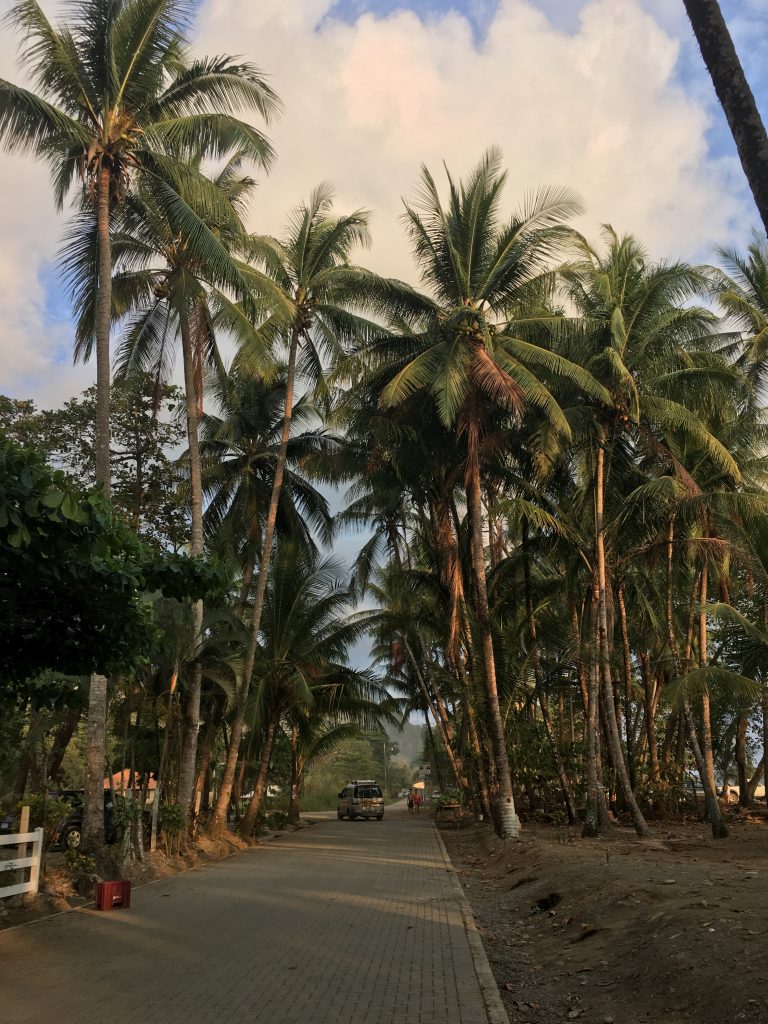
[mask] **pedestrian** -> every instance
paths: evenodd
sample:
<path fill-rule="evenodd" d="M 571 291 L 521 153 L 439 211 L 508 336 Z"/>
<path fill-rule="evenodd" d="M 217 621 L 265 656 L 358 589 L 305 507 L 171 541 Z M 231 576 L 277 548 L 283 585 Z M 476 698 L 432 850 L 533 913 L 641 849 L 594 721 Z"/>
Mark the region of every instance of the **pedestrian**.
<path fill-rule="evenodd" d="M 420 791 L 416 790 L 414 794 L 414 807 L 416 815 L 418 816 L 420 812 L 420 808 L 422 800 L 422 796 Z"/>
<path fill-rule="evenodd" d="M 407 800 L 408 813 L 412 815 L 414 812 L 414 795 L 413 790 L 409 790 Z"/>

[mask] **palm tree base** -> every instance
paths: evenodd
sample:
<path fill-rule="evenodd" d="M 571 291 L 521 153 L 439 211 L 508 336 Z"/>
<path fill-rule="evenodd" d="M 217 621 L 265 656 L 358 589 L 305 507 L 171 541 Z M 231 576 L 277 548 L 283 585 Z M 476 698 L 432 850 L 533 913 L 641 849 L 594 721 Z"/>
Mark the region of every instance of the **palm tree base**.
<path fill-rule="evenodd" d="M 513 807 L 507 808 L 502 807 L 500 810 L 500 818 L 499 837 L 504 840 L 516 839 L 520 838 L 521 828 L 521 822 Z"/>

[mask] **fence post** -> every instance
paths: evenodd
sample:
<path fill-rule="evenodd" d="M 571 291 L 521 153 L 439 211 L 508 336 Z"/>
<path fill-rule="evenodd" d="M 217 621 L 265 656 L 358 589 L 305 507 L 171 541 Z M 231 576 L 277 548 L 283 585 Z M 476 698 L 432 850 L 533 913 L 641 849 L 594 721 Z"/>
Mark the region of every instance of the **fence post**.
<path fill-rule="evenodd" d="M 34 860 L 30 870 L 30 876 L 31 894 L 37 894 L 39 887 L 40 871 L 43 853 L 44 833 L 43 828 L 39 827 L 34 830 L 36 838 L 33 843 L 33 856 Z"/>
<path fill-rule="evenodd" d="M 30 805 L 25 805 L 21 807 L 19 821 L 19 833 L 24 834 L 30 832 Z M 27 844 L 20 844 L 17 848 L 17 857 L 21 859 L 27 856 L 28 847 Z M 21 884 L 25 881 L 25 868 L 20 868 L 15 879 L 16 883 Z"/>

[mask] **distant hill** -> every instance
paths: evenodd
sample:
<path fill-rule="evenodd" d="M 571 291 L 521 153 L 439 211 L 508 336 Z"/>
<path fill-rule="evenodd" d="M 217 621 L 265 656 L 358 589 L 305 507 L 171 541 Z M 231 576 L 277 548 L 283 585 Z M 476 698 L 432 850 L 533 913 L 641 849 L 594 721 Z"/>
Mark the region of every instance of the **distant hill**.
<path fill-rule="evenodd" d="M 425 726 L 408 721 L 401 732 L 390 726 L 385 727 L 390 740 L 398 743 L 401 758 L 410 764 L 421 762 L 424 740 Z"/>

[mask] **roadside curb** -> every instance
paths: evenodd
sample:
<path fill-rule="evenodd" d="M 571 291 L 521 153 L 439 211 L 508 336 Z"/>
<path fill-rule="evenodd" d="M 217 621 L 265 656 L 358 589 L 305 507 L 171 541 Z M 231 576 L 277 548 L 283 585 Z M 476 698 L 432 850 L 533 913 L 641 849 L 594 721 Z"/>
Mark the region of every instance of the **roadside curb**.
<path fill-rule="evenodd" d="M 487 958 L 471 907 L 465 895 L 456 871 L 452 863 L 441 835 L 437 826 L 433 823 L 433 827 L 448 875 L 451 879 L 456 899 L 459 906 L 478 982 L 481 992 L 489 1024 L 510 1024 L 498 987 Z"/>

